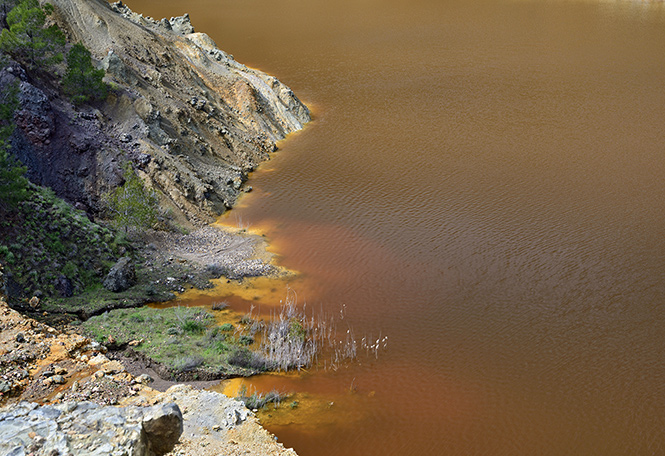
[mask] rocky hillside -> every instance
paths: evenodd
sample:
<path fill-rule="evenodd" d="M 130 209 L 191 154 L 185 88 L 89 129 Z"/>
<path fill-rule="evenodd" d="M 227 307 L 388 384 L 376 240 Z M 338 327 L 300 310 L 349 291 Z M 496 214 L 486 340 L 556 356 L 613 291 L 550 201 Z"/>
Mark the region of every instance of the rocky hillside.
<path fill-rule="evenodd" d="M 161 209 L 160 228 L 205 225 L 236 202 L 249 171 L 276 149 L 276 142 L 309 121 L 309 110 L 277 79 L 242 65 L 216 47 L 207 35 L 195 32 L 187 16 L 156 21 L 134 13 L 120 2 L 110 5 L 102 0 L 53 0 L 53 19 L 66 34 L 69 46 L 79 41 L 91 51 L 96 64 L 105 68 L 111 94 L 103 101 L 74 106 L 59 82 L 65 66 L 46 69 L 19 65 L 8 58 L 0 73 L 0 88 L 18 88 L 19 108 L 15 111 L 11 150 L 26 166 L 29 179 L 54 191 L 30 185 L 16 208 L 4 208 L 0 237 L 0 259 L 8 268 L 0 272 L 0 454 L 62 454 L 211 455 L 215 454 L 295 455 L 276 442 L 242 403 L 215 392 L 197 391 L 182 385 L 160 392 L 145 370 L 132 373 L 101 344 L 77 334 L 71 325 L 57 329 L 24 316 L 9 308 L 1 296 L 10 294 L 19 308 L 45 321 L 53 315 L 77 315 L 81 320 L 111 308 L 133 306 L 191 286 L 205 286 L 210 278 L 225 275 L 229 280 L 276 272 L 253 238 L 223 233 L 211 226 L 199 226 L 188 235 L 178 231 L 140 232 L 135 240 L 89 220 L 100 214 L 104 195 L 123 184 L 129 162 L 147 188 L 155 190 Z M 126 287 L 106 284 L 123 264 Z M 126 344 L 142 344 L 142 338 Z"/>
<path fill-rule="evenodd" d="M 57 87 L 34 86 L 18 66 L 10 66 L 0 76 L 6 82 L 19 79 L 21 107 L 16 116 L 18 127 L 12 140 L 14 153 L 28 166 L 30 180 L 54 189 L 57 194 L 89 212 L 97 212 L 101 195 L 122 182 L 122 165 L 130 160 L 148 186 L 156 190 L 162 204 L 180 224 L 202 225 L 233 205 L 242 189 L 247 173 L 276 149 L 275 143 L 310 120 L 309 112 L 290 89 L 273 77 L 244 66 L 219 49 L 206 34 L 195 32 L 187 16 L 156 21 L 134 13 L 120 2 L 110 5 L 102 0 L 53 0 L 54 18 L 71 43 L 82 42 L 106 71 L 112 90 L 106 102 L 76 111 L 68 101 L 60 97 Z"/>
<path fill-rule="evenodd" d="M 19 54 L 2 50 L 3 63 L 0 67 L 0 95 L 8 100 L 17 87 L 18 99 L 10 150 L 26 166 L 29 179 L 42 187 L 30 186 L 20 203 L 11 210 L 1 205 L 0 260 L 6 267 L 11 303 L 24 311 L 86 317 L 108 308 L 125 307 L 168 298 L 190 286 L 208 286 L 208 279 L 223 276 L 233 279 L 276 272 L 254 247 L 256 242 L 215 233 L 206 224 L 235 203 L 249 171 L 276 149 L 275 143 L 310 120 L 308 110 L 288 88 L 272 77 L 242 65 L 219 49 L 205 33 L 195 33 L 187 15 L 158 22 L 135 13 L 119 2 L 111 5 L 101 0 L 56 0 L 50 17 L 68 37 L 64 52 L 80 41 L 92 52 L 95 64 L 104 68 L 110 93 L 102 99 L 75 106 L 62 81 L 65 63 L 40 69 L 26 64 Z M 122 212 L 109 210 L 109 194 L 131 179 L 138 182 L 141 194 L 150 189 L 149 207 L 159 207 L 151 222 L 127 237 L 128 224 L 105 222 Z M 113 265 L 123 256 L 132 257 L 137 279 L 128 287 L 100 287 Z M 33 296 L 40 300 L 40 306 L 27 306 Z M 147 225 L 162 231 L 145 233 Z M 72 205 L 56 203 L 56 195 Z"/>

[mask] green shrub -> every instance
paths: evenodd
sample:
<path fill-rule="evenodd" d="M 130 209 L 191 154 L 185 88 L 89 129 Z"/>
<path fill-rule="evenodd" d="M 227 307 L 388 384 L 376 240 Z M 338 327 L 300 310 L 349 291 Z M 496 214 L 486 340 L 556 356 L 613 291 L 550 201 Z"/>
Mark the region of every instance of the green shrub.
<path fill-rule="evenodd" d="M 200 334 L 204 333 L 206 329 L 206 325 L 200 322 L 194 320 L 188 319 L 183 322 L 180 326 L 183 332 L 187 333 L 196 334 Z"/>
<path fill-rule="evenodd" d="M 112 222 L 118 229 L 122 229 L 127 233 L 130 228 L 137 229 L 153 227 L 157 220 L 157 214 L 158 201 L 154 191 L 146 189 L 142 181 L 135 173 L 131 167 L 131 165 L 127 165 L 123 176 L 125 180 L 124 184 L 105 196 L 106 205 L 112 216 Z"/>
<path fill-rule="evenodd" d="M 246 389 L 244 388 L 239 392 L 239 396 L 235 399 L 241 400 L 248 409 L 257 410 L 263 408 L 268 404 L 272 402 L 276 409 L 288 395 L 274 390 L 264 395 L 263 393 L 254 393 L 248 396 L 246 394 Z"/>
<path fill-rule="evenodd" d="M 174 363 L 174 367 L 177 371 L 184 372 L 188 372 L 193 370 L 202 365 L 204 361 L 202 357 L 195 355 L 190 355 L 186 356 L 177 358 Z"/>
<path fill-rule="evenodd" d="M 182 332 L 180 328 L 175 327 L 171 327 L 167 329 L 166 334 L 174 336 L 182 334 Z"/>
<path fill-rule="evenodd" d="M 130 316 L 129 320 L 134 323 L 141 323 L 145 322 L 145 318 L 141 315 L 134 315 Z"/>
<path fill-rule="evenodd" d="M 288 337 L 293 340 L 300 341 L 304 341 L 306 336 L 306 332 L 301 322 L 295 318 L 291 318 L 290 320 L 289 333 Z"/>
<path fill-rule="evenodd" d="M 212 347 L 213 350 L 218 353 L 224 353 L 229 351 L 230 349 L 229 345 L 222 341 L 215 341 Z"/>
<path fill-rule="evenodd" d="M 78 269 L 76 265 L 70 261 L 68 261 L 65 265 L 62 270 L 62 274 L 64 275 L 71 280 L 72 280 L 77 277 L 78 273 Z"/>
<path fill-rule="evenodd" d="M 218 328 L 222 331 L 228 332 L 230 331 L 234 331 L 235 327 L 230 323 L 224 323 Z"/>
<path fill-rule="evenodd" d="M 254 338 L 250 336 L 246 335 L 241 335 L 238 340 L 238 343 L 241 345 L 246 345 L 244 346 L 250 345 L 254 343 Z"/>
<path fill-rule="evenodd" d="M 20 202 L 24 201 L 27 196 L 28 181 L 25 176 L 26 169 L 14 156 L 9 153 L 9 139 L 15 127 L 13 119 L 15 110 L 18 106 L 18 85 L 14 84 L 4 88 L 0 94 L 1 99 L 0 102 L 0 210 L 8 211 L 15 209 Z"/>

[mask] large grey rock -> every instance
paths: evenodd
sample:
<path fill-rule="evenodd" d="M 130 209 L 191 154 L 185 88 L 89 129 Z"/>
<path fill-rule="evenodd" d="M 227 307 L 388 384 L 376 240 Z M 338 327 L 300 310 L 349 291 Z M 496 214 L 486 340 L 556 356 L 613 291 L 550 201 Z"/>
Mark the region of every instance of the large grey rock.
<path fill-rule="evenodd" d="M 226 430 L 234 429 L 247 421 L 253 415 L 242 402 L 213 391 L 197 390 L 189 385 L 174 385 L 161 396 L 167 403 L 175 402 L 184 410 L 188 410 L 187 417 L 184 423 L 183 437 L 194 438 L 199 435 L 205 434 L 211 429 L 219 428 Z M 223 433 L 214 433 L 209 436 L 214 439 L 222 438 Z"/>
<path fill-rule="evenodd" d="M 136 283 L 136 275 L 134 266 L 129 257 L 121 257 L 118 261 L 111 269 L 104 281 L 103 286 L 110 291 L 115 292 L 121 292 L 126 290 Z"/>
<path fill-rule="evenodd" d="M 182 414 L 176 404 L 165 404 L 152 407 L 103 407 L 89 402 L 65 403 L 52 406 L 39 406 L 33 403 L 22 402 L 16 405 L 0 410 L 0 454 L 23 455 L 27 454 L 40 455 L 50 455 L 54 454 L 74 456 L 130 455 L 141 456 L 162 455 L 172 449 L 182 432 Z"/>
<path fill-rule="evenodd" d="M 143 428 L 147 435 L 151 450 L 157 454 L 164 454 L 171 450 L 181 435 L 183 430 L 183 420 L 182 415 L 178 407 L 175 403 L 153 406 L 143 418 Z"/>

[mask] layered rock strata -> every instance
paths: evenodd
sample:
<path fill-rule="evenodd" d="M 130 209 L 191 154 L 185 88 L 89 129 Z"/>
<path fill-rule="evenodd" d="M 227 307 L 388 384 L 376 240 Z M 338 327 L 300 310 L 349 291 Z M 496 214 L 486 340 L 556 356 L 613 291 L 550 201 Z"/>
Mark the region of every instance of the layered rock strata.
<path fill-rule="evenodd" d="M 158 21 L 133 13 L 120 2 L 110 5 L 102 0 L 54 0 L 54 17 L 71 42 L 82 42 L 106 70 L 113 89 L 108 99 L 96 109 L 76 113 L 62 100 L 33 86 L 18 74 L 19 69 L 11 70 L 21 81 L 22 106 L 18 116 L 18 128 L 14 140 L 16 153 L 29 167 L 31 177 L 39 183 L 50 186 L 67 199 L 94 210 L 101 194 L 122 182 L 123 161 L 132 161 L 147 185 L 158 192 L 162 203 L 195 224 L 208 222 L 235 203 L 248 173 L 275 150 L 277 141 L 298 130 L 310 119 L 308 110 L 289 89 L 275 78 L 240 64 L 216 46 L 207 34 L 195 32 L 187 16 Z"/>

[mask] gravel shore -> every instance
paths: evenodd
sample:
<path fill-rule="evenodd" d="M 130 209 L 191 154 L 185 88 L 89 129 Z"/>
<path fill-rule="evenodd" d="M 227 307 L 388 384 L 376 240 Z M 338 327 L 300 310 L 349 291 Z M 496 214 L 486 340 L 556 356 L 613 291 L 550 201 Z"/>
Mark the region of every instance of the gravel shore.
<path fill-rule="evenodd" d="M 200 272 L 213 277 L 225 276 L 230 279 L 240 279 L 244 277 L 269 276 L 275 276 L 285 273 L 277 267 L 271 264 L 272 255 L 266 251 L 264 240 L 259 236 L 242 233 L 234 233 L 215 225 L 209 225 L 184 234 L 160 231 L 153 231 L 144 233 L 142 239 L 147 245 L 146 256 L 161 256 L 163 260 L 187 262 L 192 267 Z"/>

